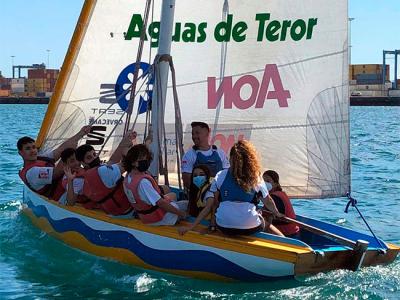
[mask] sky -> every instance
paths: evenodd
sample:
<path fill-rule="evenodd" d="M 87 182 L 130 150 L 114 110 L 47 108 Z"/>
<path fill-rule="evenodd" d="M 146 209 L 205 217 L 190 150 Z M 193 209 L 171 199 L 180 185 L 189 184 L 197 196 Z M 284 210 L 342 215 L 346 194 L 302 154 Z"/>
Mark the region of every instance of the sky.
<path fill-rule="evenodd" d="M 39 63 L 49 63 L 50 68 L 60 68 L 67 50 L 73 31 L 84 1 L 80 0 L 0 0 L 0 70 L 5 77 L 11 77 L 11 67 L 13 59 L 15 65 Z M 400 49 L 400 0 L 349 0 L 349 17 L 354 18 L 351 24 L 351 59 L 353 64 L 382 64 L 382 49 L 391 50 Z M 394 59 L 391 55 L 387 63 L 391 64 L 391 72 L 394 65 Z M 334 6 L 335 0 L 331 0 Z"/>

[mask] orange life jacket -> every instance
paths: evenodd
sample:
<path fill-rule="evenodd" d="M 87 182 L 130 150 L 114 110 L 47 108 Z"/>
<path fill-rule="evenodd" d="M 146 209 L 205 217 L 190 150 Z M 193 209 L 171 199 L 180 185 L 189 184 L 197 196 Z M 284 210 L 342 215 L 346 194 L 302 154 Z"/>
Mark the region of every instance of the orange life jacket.
<path fill-rule="evenodd" d="M 98 172 L 99 167 L 95 167 L 88 170 L 84 173 L 84 180 L 83 195 L 91 201 L 98 205 L 102 210 L 108 214 L 115 215 L 124 215 L 132 211 L 132 207 L 127 197 L 124 192 L 123 187 L 123 177 L 118 181 L 115 187 L 111 188 L 106 187 L 103 182 Z"/>
<path fill-rule="evenodd" d="M 285 209 L 285 216 L 290 217 L 288 218 L 296 219 L 296 216 L 292 205 L 289 198 L 288 197 L 283 191 L 276 191 L 269 194 L 274 195 L 281 199 Z M 299 231 L 299 227 L 296 225 L 292 223 L 288 223 L 281 221 L 276 221 L 274 220 L 272 224 L 278 228 L 285 236 L 289 236 L 295 234 Z"/>
<path fill-rule="evenodd" d="M 90 209 L 99 208 L 99 205 L 94 202 L 93 202 L 85 196 L 83 195 L 77 195 L 76 202 L 82 204 L 82 206 L 86 208 L 86 209 Z M 79 168 L 75 175 L 75 178 L 80 178 L 84 179 L 84 175 L 86 171 L 85 169 L 81 168 Z M 67 189 L 67 178 L 64 176 L 62 180 L 62 185 L 63 193 L 65 193 Z"/>
<path fill-rule="evenodd" d="M 139 194 L 138 189 L 140 182 L 144 179 L 148 179 L 151 183 L 154 189 L 160 194 L 160 198 L 162 197 L 160 189 L 156 182 L 150 175 L 146 174 L 136 174 L 130 177 L 132 182 L 128 183 L 128 175 L 124 181 L 124 189 L 129 191 L 133 194 L 134 200 L 128 198 L 131 202 L 131 204 L 137 213 L 139 217 L 144 224 L 149 224 L 158 222 L 162 220 L 166 213 L 167 212 L 156 205 L 155 206 L 148 204 L 142 200 Z M 164 197 L 165 200 L 170 201 L 170 199 Z"/>
<path fill-rule="evenodd" d="M 49 197 L 53 189 L 52 190 L 52 185 L 56 184 L 55 180 L 53 180 L 52 184 L 48 184 L 38 190 L 33 189 L 32 187 L 27 180 L 26 175 L 29 170 L 34 167 L 55 167 L 54 160 L 44 157 L 38 157 L 36 161 L 32 162 L 25 163 L 23 169 L 19 170 L 19 175 L 22 181 L 32 190 L 36 192 L 41 195 L 43 195 L 47 197 Z"/>

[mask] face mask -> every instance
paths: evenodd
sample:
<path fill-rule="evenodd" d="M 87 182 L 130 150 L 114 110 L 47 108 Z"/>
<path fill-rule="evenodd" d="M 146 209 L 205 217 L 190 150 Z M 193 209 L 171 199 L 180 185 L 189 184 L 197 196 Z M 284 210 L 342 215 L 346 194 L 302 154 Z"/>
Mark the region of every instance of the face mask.
<path fill-rule="evenodd" d="M 99 157 L 96 157 L 93 161 L 88 164 L 90 168 L 93 168 L 98 166 L 102 163 L 101 162 Z"/>
<path fill-rule="evenodd" d="M 206 181 L 206 176 L 195 176 L 197 177 L 193 177 L 193 184 L 200 189 L 204 184 Z"/>
<path fill-rule="evenodd" d="M 147 171 L 150 165 L 150 162 L 147 160 L 142 160 L 138 161 L 138 164 L 137 169 L 139 172 L 143 172 Z"/>
<path fill-rule="evenodd" d="M 269 182 L 265 182 L 266 188 L 267 186 L 268 191 L 271 191 L 273 187 L 271 183 Z"/>

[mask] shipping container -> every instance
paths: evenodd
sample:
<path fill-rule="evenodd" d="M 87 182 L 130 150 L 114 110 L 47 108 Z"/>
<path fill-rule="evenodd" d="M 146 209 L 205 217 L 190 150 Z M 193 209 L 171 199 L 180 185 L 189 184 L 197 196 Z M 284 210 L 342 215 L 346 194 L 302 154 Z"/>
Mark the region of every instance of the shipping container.
<path fill-rule="evenodd" d="M 10 90 L 0 90 L 0 97 L 9 97 L 11 92 Z"/>

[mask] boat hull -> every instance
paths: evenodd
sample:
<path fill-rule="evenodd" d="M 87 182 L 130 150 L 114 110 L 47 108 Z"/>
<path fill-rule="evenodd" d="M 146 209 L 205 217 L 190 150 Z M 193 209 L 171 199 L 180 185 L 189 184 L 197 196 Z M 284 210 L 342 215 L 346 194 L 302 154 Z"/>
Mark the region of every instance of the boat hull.
<path fill-rule="evenodd" d="M 62 206 L 35 193 L 25 186 L 24 191 L 24 212 L 38 228 L 71 246 L 96 255 L 139 267 L 187 277 L 223 281 L 266 281 L 289 278 L 299 275 L 309 274 L 336 269 L 351 269 L 353 253 L 352 249 L 340 248 L 326 252 L 322 256 L 320 251 L 316 251 L 301 241 L 264 234 L 268 238 L 246 237 L 229 238 L 219 234 L 213 235 L 190 232 L 183 236 L 178 235 L 176 227 L 171 226 L 155 227 L 143 225 L 138 219 L 119 219 L 110 217 L 99 211 L 87 210 L 79 206 L 70 207 Z M 395 259 L 399 248 L 395 248 L 389 255 L 378 255 L 377 251 L 367 251 L 363 265 L 372 265 L 390 262 Z"/>

